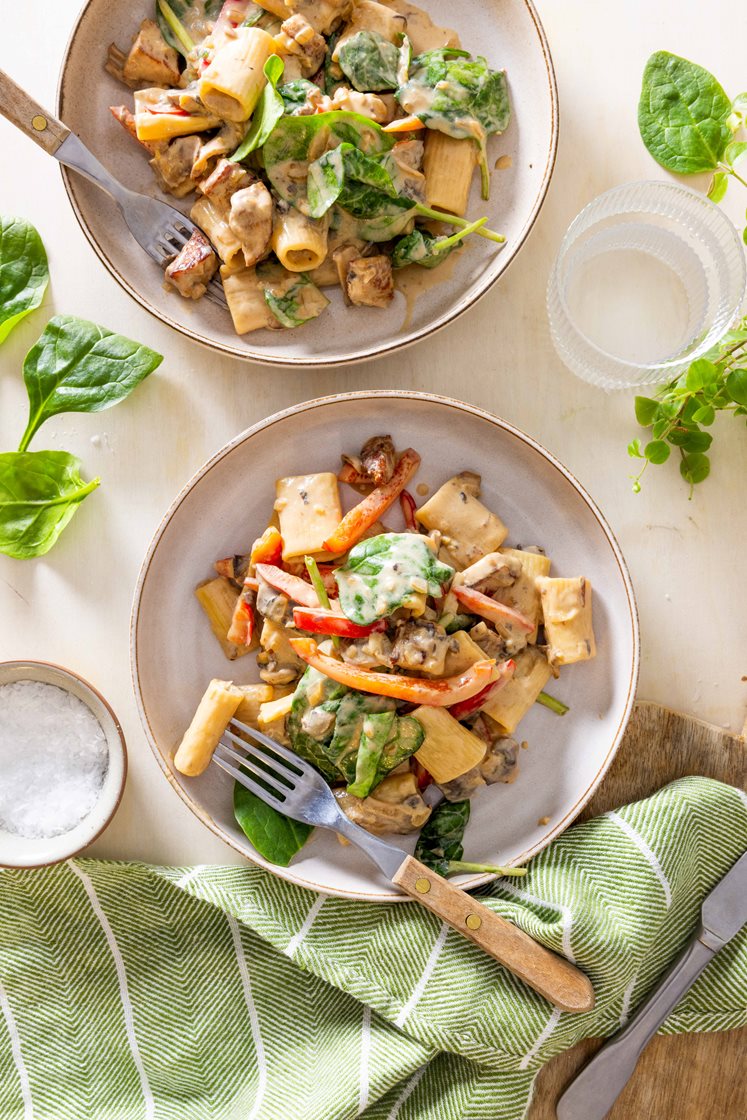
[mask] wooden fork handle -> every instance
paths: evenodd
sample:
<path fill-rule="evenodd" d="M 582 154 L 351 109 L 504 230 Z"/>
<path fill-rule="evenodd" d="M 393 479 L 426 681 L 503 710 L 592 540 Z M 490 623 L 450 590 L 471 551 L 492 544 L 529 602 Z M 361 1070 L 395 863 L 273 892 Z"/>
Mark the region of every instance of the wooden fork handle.
<path fill-rule="evenodd" d="M 584 1012 L 593 1009 L 595 999 L 590 980 L 576 966 L 542 946 L 518 928 L 493 912 L 469 895 L 412 857 L 408 857 L 394 876 L 393 882 L 409 895 L 482 949 L 526 983 L 562 1010 L 570 1012 Z"/>
<path fill-rule="evenodd" d="M 62 143 L 70 133 L 69 129 L 35 101 L 3 71 L 0 69 L 0 113 L 40 146 L 50 155 L 54 155 Z"/>

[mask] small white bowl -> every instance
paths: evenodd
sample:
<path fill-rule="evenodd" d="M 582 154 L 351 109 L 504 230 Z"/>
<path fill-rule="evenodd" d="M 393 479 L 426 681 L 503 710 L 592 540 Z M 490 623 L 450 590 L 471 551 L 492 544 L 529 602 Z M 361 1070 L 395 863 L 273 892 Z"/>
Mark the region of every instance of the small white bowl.
<path fill-rule="evenodd" d="M 37 868 L 63 861 L 77 854 L 94 841 L 110 823 L 119 805 L 124 789 L 127 771 L 127 752 L 123 731 L 115 714 L 107 702 L 93 686 L 73 672 L 51 663 L 32 661 L 0 661 L 0 685 L 32 680 L 56 686 L 72 694 L 86 704 L 103 729 L 109 752 L 109 765 L 100 794 L 92 810 L 70 831 L 51 838 L 31 838 L 15 835 L 0 828 L 0 866 L 8 868 Z"/>

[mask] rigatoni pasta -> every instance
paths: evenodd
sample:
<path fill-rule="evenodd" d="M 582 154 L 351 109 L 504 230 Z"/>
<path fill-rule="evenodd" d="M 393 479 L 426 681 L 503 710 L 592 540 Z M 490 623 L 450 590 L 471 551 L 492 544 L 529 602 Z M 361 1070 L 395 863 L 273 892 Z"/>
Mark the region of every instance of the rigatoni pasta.
<path fill-rule="evenodd" d="M 467 212 L 470 193 L 476 167 L 478 153 L 475 143 L 471 139 L 455 138 L 439 131 L 431 130 L 426 137 L 423 167 L 426 183 L 426 195 L 429 206 L 461 217 Z"/>
<path fill-rule="evenodd" d="M 244 122 L 251 116 L 266 82 L 264 66 L 274 48 L 274 40 L 265 31 L 254 27 L 238 27 L 235 32 L 235 37 L 224 41 L 201 76 L 198 85 L 199 97 L 207 109 L 224 121 Z"/>
<path fill-rule="evenodd" d="M 327 258 L 328 250 L 328 220 L 323 219 L 317 220 L 308 217 L 297 210 L 287 207 L 277 207 L 270 244 L 280 263 L 290 272 L 303 273 L 320 268 Z"/>
<path fill-rule="evenodd" d="M 242 700 L 242 693 L 232 682 L 214 679 L 210 683 L 176 752 L 173 765 L 183 775 L 193 777 L 202 774 L 209 765 L 215 750 L 231 719 Z"/>

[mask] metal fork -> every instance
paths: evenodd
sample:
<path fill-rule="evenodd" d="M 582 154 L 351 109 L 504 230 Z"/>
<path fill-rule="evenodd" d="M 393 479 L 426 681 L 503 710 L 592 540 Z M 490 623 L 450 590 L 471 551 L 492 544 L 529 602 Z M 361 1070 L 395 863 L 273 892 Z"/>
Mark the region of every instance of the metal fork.
<path fill-rule="evenodd" d="M 329 785 L 314 768 L 291 751 L 260 732 L 234 719 L 230 723 L 213 756 L 214 763 L 257 797 L 290 818 L 337 832 L 362 850 L 394 884 L 477 945 L 561 1009 L 570 1012 L 586 1012 L 594 1006 L 594 992 L 586 975 L 569 962 L 540 945 L 519 929 L 397 847 L 374 836 L 352 822 L 341 809 Z"/>
<path fill-rule="evenodd" d="M 164 202 L 140 194 L 125 187 L 115 179 L 71 130 L 45 110 L 5 73 L 0 69 L 0 113 L 62 164 L 80 173 L 111 196 L 118 205 L 128 229 L 147 254 L 163 269 L 181 250 L 198 227 L 176 208 Z M 214 278 L 208 285 L 206 297 L 223 308 L 228 308 L 221 282 Z"/>

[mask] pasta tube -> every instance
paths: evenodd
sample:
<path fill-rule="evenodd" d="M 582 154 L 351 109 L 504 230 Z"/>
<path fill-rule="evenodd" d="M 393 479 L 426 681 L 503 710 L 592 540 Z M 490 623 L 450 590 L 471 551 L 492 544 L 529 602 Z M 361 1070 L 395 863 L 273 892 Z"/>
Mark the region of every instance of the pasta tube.
<path fill-rule="evenodd" d="M 551 675 L 550 665 L 541 652 L 534 646 L 528 646 L 514 658 L 515 664 L 514 676 L 486 702 L 482 710 L 499 723 L 506 733 L 510 734 L 514 732 L 519 723 L 536 701 Z"/>
<path fill-rule="evenodd" d="M 582 576 L 568 579 L 541 577 L 536 581 L 540 592 L 548 650 L 548 657 L 554 665 L 565 665 L 592 658 L 597 654 L 592 626 L 592 590 L 590 582 Z"/>
<path fill-rule="evenodd" d="M 231 623 L 238 596 L 236 588 L 227 578 L 220 576 L 198 586 L 194 592 L 209 621 L 213 633 L 220 644 L 226 657 L 233 661 L 249 652 L 249 648 L 228 641 L 226 636 Z"/>
<path fill-rule="evenodd" d="M 415 758 L 432 776 L 437 783 L 448 782 L 471 770 L 481 762 L 486 752 L 485 742 L 461 724 L 443 708 L 421 706 L 411 714 L 420 723 L 425 733 L 422 744 L 415 754 Z"/>
<path fill-rule="evenodd" d="M 463 475 L 457 475 L 445 483 L 415 514 L 415 519 L 428 530 L 438 530 L 443 534 L 442 545 L 448 555 L 450 564 L 462 570 L 489 553 L 495 551 L 502 545 L 508 534 L 508 530 L 501 520 L 481 503 Z"/>
<path fill-rule="evenodd" d="M 276 500 L 274 506 L 280 521 L 280 530 L 283 541 L 283 560 L 287 561 L 299 557 L 317 554 L 324 551 L 324 541 L 340 523 L 342 514 L 337 476 L 330 472 L 322 472 L 303 476 L 290 476 L 276 480 Z"/>
<path fill-rule="evenodd" d="M 202 197 L 195 202 L 190 211 L 190 216 L 210 241 L 225 265 L 230 265 L 238 258 L 243 264 L 243 250 L 242 243 L 230 227 L 228 219 L 230 212 L 226 206 L 208 197 Z"/>
<path fill-rule="evenodd" d="M 234 714 L 237 720 L 253 728 L 258 728 L 258 719 L 261 706 L 275 700 L 275 690 L 271 684 L 251 684 L 249 685 L 237 686 L 242 694 L 242 698 Z"/>
<path fill-rule="evenodd" d="M 326 260 L 328 249 L 328 218 L 318 219 L 309 218 L 292 207 L 286 210 L 277 207 L 270 245 L 283 266 L 290 272 L 306 272 L 319 268 Z"/>
<path fill-rule="evenodd" d="M 291 9 L 286 5 L 285 0 L 256 0 L 259 6 L 283 21 L 290 17 Z"/>
<path fill-rule="evenodd" d="M 255 268 L 241 268 L 237 270 L 224 266 L 221 270 L 224 292 L 237 334 L 241 335 L 265 328 L 278 328 L 279 324 L 266 302 L 262 289 L 258 285 Z"/>
<path fill-rule="evenodd" d="M 521 562 L 521 572 L 514 584 L 506 588 L 500 588 L 491 593 L 495 599 L 518 611 L 534 623 L 534 629 L 526 638 L 531 645 L 537 641 L 537 626 L 541 613 L 539 589 L 537 585 L 537 577 L 548 576 L 551 568 L 551 559 L 541 553 L 535 553 L 503 547 L 500 551 L 503 556 Z"/>
<path fill-rule="evenodd" d="M 428 129 L 426 138 L 423 165 L 426 181 L 427 206 L 463 217 L 467 210 L 473 176 L 478 160 L 478 148 L 472 139 L 457 139 L 434 129 Z"/>
<path fill-rule="evenodd" d="M 220 740 L 242 699 L 242 691 L 230 682 L 214 679 L 210 683 L 178 748 L 174 760 L 175 769 L 187 776 L 198 776 L 205 771 Z"/>
<path fill-rule="evenodd" d="M 200 99 L 207 109 L 225 121 L 245 122 L 251 115 L 266 83 L 264 64 L 275 49 L 274 39 L 264 31 L 255 27 L 239 27 L 234 36 L 217 50 L 211 62 L 200 78 L 198 88 Z"/>
<path fill-rule="evenodd" d="M 160 89 L 135 90 L 135 127 L 137 139 L 144 143 L 167 140 L 177 137 L 202 132 L 217 127 L 220 123 L 218 117 L 209 112 L 201 113 L 191 113 L 177 105 L 165 95 L 169 92 Z"/>

